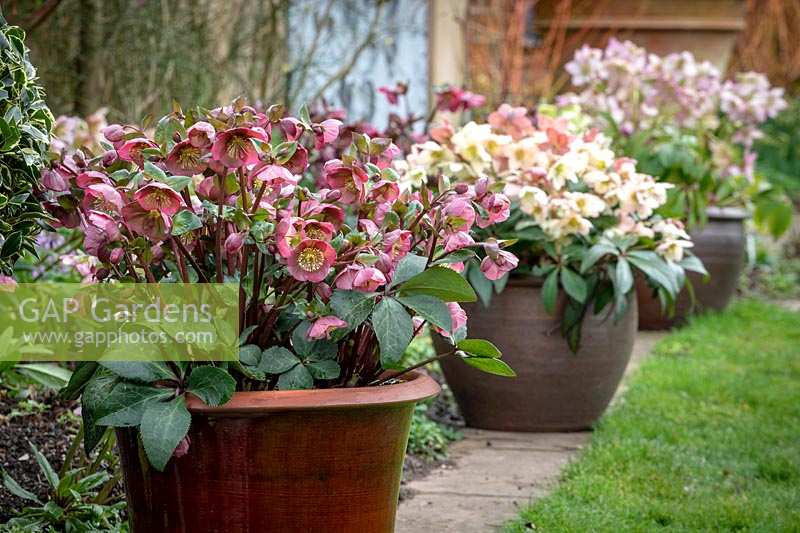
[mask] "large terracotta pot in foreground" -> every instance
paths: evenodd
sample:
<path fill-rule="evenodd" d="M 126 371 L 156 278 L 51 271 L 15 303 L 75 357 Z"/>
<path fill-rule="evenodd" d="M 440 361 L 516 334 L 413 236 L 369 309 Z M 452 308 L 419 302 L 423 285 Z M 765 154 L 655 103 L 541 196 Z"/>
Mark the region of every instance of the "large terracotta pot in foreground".
<path fill-rule="evenodd" d="M 577 354 L 571 352 L 559 329 L 560 308 L 556 316 L 548 314 L 543 307 L 540 288 L 527 280 L 512 279 L 502 293 L 494 296 L 488 309 L 479 303 L 465 306 L 469 319 L 469 336 L 490 340 L 502 351 L 504 360 L 517 372 L 517 378 L 506 378 L 485 374 L 456 360 L 446 358 L 441 361 L 442 368 L 467 424 L 477 428 L 512 431 L 570 431 L 587 429 L 602 415 L 617 389 L 631 355 L 637 322 L 636 299 L 631 297 L 627 313 L 618 321 L 614 321 L 607 308 L 599 315 L 587 316 L 584 322 L 581 346 Z M 440 352 L 447 350 L 441 339 L 434 339 Z"/>
<path fill-rule="evenodd" d="M 746 237 L 744 223 L 747 217 L 746 211 L 736 208 L 708 208 L 708 223 L 701 229 L 690 233 L 695 246 L 691 250 L 703 263 L 709 274 L 708 280 L 698 273 L 689 273 L 688 278 L 694 290 L 695 299 L 694 307 L 689 293 L 685 288 L 680 294 L 676 303 L 674 315 L 670 316 L 662 311 L 661 304 L 643 278 L 637 279 L 637 294 L 639 305 L 639 328 L 645 330 L 655 330 L 666 329 L 682 324 L 691 313 L 706 310 L 724 310 L 734 295 L 743 269 L 745 258 Z"/>
<path fill-rule="evenodd" d="M 240 392 L 225 406 L 211 408 L 194 399 L 188 403 L 192 416 L 189 453 L 181 458 L 172 458 L 162 474 L 150 468 L 133 430 L 118 430 L 119 446 L 124 470 L 129 512 L 134 533 L 189 533 L 338 532 L 389 533 L 393 531 L 402 466 L 415 402 L 437 395 L 440 386 L 426 374 L 412 373 L 404 383 L 377 387 L 304 391 Z"/>

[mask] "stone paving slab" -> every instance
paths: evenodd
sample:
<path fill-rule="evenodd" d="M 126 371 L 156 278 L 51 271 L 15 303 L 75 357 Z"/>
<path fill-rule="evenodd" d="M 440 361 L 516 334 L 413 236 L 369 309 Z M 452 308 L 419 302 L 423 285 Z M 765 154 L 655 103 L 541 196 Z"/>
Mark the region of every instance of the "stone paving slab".
<path fill-rule="evenodd" d="M 398 510 L 396 533 L 482 533 L 495 530 L 517 514 L 519 508 L 544 495 L 554 486 L 562 469 L 589 440 L 591 432 L 555 433 L 516 433 L 468 429 L 464 432 L 464 439 L 450 446 L 450 455 L 453 464 L 432 472 L 425 478 L 411 482 L 406 487 L 413 497 L 402 502 Z M 626 377 L 636 370 L 657 341 L 664 336 L 664 332 L 640 332 L 637 336 L 632 359 L 626 371 Z"/>

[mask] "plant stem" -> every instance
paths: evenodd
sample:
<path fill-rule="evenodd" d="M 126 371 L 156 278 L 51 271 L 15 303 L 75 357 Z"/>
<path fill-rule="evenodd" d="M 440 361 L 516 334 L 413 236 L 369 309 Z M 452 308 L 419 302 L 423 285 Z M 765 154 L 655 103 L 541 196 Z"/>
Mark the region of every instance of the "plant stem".
<path fill-rule="evenodd" d="M 59 478 L 63 478 L 71 466 L 75 455 L 83 438 L 85 431 L 84 424 L 81 423 L 79 431 L 73 440 L 65 456 L 64 462 L 59 472 Z"/>
<path fill-rule="evenodd" d="M 407 368 L 391 374 L 382 379 L 370 383 L 369 385 L 375 385 L 375 386 L 384 384 L 405 374 L 416 369 L 445 358 L 455 354 L 456 350 L 455 350 L 429 358 Z"/>
<path fill-rule="evenodd" d="M 172 236 L 171 238 L 178 248 L 183 256 L 189 261 L 192 266 L 197 272 L 200 279 L 203 283 L 209 283 L 209 279 L 207 277 L 200 268 L 195 260 L 181 242 L 180 239 L 176 239 Z"/>

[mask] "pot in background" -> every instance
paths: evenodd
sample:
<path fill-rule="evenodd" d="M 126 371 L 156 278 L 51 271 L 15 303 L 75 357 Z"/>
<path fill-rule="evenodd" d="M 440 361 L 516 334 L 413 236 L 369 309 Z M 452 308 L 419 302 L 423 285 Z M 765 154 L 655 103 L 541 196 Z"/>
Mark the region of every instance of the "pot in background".
<path fill-rule="evenodd" d="M 480 303 L 464 305 L 469 318 L 469 337 L 488 339 L 503 352 L 503 359 L 518 373 L 514 379 L 485 374 L 450 357 L 440 360 L 441 367 L 468 426 L 485 429 L 509 431 L 575 431 L 590 428 L 604 412 L 618 387 L 632 352 L 637 322 L 636 300 L 631 296 L 626 314 L 615 322 L 608 306 L 598 315 L 586 316 L 583 325 L 581 345 L 578 353 L 572 353 L 558 328 L 565 298 L 561 294 L 556 315 L 547 314 L 543 306 L 540 287 L 529 279 L 512 279 L 503 292 L 494 296 L 488 309 Z M 440 353 L 448 350 L 442 338 L 433 338 Z"/>
<path fill-rule="evenodd" d="M 676 302 L 674 315 L 670 316 L 662 310 L 660 301 L 642 277 L 637 277 L 637 295 L 639 307 L 639 328 L 643 330 L 662 330 L 683 324 L 691 313 L 707 310 L 724 310 L 734 296 L 745 262 L 746 235 L 744 223 L 747 217 L 747 211 L 737 208 L 711 208 L 707 210 L 708 219 L 705 227 L 690 232 L 694 246 L 691 250 L 703 263 L 709 274 L 707 281 L 701 274 L 689 272 L 687 277 L 693 288 L 695 297 L 694 306 L 687 288 L 681 291 Z"/>
<path fill-rule="evenodd" d="M 425 374 L 411 372 L 405 382 L 380 387 L 236 393 L 227 405 L 212 408 L 192 397 L 187 405 L 193 414 L 188 455 L 170 460 L 163 473 L 150 468 L 134 429 L 118 429 L 118 438 L 127 494 L 128 508 L 133 533 L 197 533 L 246 533 L 315 531 L 389 533 L 393 531 L 403 461 L 415 402 L 435 396 L 440 390 L 438 384 Z"/>

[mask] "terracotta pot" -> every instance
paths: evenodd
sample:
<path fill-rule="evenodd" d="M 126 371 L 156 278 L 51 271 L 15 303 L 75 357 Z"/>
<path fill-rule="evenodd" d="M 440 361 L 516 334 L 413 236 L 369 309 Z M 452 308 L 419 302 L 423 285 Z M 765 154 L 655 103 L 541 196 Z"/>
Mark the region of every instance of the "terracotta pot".
<path fill-rule="evenodd" d="M 683 324 L 691 313 L 706 310 L 724 310 L 735 293 L 744 264 L 746 240 L 744 222 L 747 217 L 746 211 L 736 208 L 708 208 L 708 223 L 701 229 L 689 232 L 695 245 L 691 251 L 701 259 L 709 273 L 709 279 L 695 273 L 689 273 L 688 278 L 694 290 L 695 299 L 694 307 L 689 293 L 685 288 L 680 294 L 676 303 L 674 316 L 669 316 L 663 312 L 660 302 L 643 278 L 637 278 L 637 295 L 639 306 L 639 328 L 643 330 L 660 330 Z"/>
<path fill-rule="evenodd" d="M 133 533 L 178 532 L 192 533 L 335 532 L 393 532 L 402 467 L 414 404 L 439 393 L 439 385 L 426 374 L 412 373 L 404 383 L 379 387 L 304 391 L 238 392 L 226 406 L 211 408 L 192 397 L 188 407 L 193 414 L 188 455 L 170 460 L 163 474 L 149 467 L 134 429 L 117 430 Z"/>
<path fill-rule="evenodd" d="M 562 295 L 557 316 L 549 315 L 543 308 L 540 288 L 529 281 L 512 279 L 502 293 L 494 296 L 488 309 L 479 303 L 464 306 L 469 317 L 469 337 L 488 339 L 503 351 L 503 359 L 518 373 L 516 378 L 506 378 L 485 374 L 456 360 L 446 358 L 441 361 L 442 369 L 468 426 L 486 429 L 510 431 L 571 431 L 588 429 L 601 416 L 615 393 L 631 355 L 637 322 L 636 299 L 631 297 L 627 313 L 616 323 L 608 313 L 609 307 L 598 315 L 587 316 L 584 322 L 581 346 L 577 354 L 571 352 L 559 329 L 560 309 L 564 301 Z M 443 352 L 446 348 L 442 339 L 435 339 L 438 349 Z"/>

